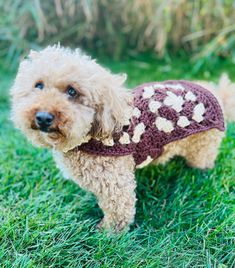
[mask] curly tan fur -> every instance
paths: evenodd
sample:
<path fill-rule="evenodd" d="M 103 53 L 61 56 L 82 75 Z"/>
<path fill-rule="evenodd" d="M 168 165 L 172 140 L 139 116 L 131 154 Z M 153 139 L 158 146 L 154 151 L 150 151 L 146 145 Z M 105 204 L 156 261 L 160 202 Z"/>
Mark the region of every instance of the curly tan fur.
<path fill-rule="evenodd" d="M 77 146 L 91 138 L 105 140 L 111 136 L 113 132 L 121 129 L 132 108 L 132 96 L 124 87 L 125 76 L 112 74 L 78 50 L 72 51 L 55 45 L 40 52 L 31 52 L 28 58 L 21 63 L 16 79 L 11 91 L 12 97 L 12 118 L 16 126 L 35 144 L 39 146 L 50 147 L 53 151 L 54 159 L 66 178 L 71 178 L 83 188 L 91 192 L 97 197 L 99 205 L 104 213 L 104 218 L 98 226 L 118 230 L 126 228 L 134 221 L 136 199 L 135 194 L 136 181 L 134 176 L 135 164 L 132 156 L 112 157 L 95 156 L 76 150 Z M 213 167 L 224 132 L 213 129 L 166 145 L 163 153 L 153 164 L 165 163 L 177 154 L 185 158 L 190 166 L 204 169 Z M 46 111 L 52 113 L 55 117 L 51 132 L 41 132 L 35 122 L 35 114 L 39 111 Z M 71 100 L 67 94 L 67 88 L 72 85 L 79 94 L 79 98 Z M 45 87 L 43 90 L 34 87 L 37 82 L 43 82 Z"/>

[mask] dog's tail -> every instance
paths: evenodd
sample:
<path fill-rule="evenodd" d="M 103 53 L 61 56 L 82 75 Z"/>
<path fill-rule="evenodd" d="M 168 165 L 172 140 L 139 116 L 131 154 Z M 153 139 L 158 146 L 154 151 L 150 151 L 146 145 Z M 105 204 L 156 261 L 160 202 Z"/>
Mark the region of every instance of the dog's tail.
<path fill-rule="evenodd" d="M 219 82 L 217 86 L 217 91 L 220 98 L 222 102 L 224 110 L 225 117 L 227 121 L 230 121 L 235 122 L 235 83 L 232 82 L 229 78 L 228 74 L 224 73 L 223 73 L 220 78 Z"/>
<path fill-rule="evenodd" d="M 218 84 L 216 84 L 212 82 L 198 81 L 199 82 L 197 83 L 211 91 L 217 98 L 223 108 L 224 115 L 227 122 L 228 121 L 235 122 L 235 83 L 232 82 L 229 78 L 227 73 L 223 73 L 221 76 Z"/>

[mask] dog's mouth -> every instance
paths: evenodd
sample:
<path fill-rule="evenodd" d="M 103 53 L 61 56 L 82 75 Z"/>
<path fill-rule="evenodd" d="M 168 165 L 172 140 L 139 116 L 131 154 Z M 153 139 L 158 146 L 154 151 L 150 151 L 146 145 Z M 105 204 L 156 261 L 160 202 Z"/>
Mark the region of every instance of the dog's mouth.
<path fill-rule="evenodd" d="M 54 139 L 59 138 L 63 136 L 64 136 L 61 130 L 57 127 L 40 126 L 39 126 L 34 123 L 31 126 L 31 127 L 33 130 L 42 132 L 49 135 L 48 136 L 48 137 Z"/>

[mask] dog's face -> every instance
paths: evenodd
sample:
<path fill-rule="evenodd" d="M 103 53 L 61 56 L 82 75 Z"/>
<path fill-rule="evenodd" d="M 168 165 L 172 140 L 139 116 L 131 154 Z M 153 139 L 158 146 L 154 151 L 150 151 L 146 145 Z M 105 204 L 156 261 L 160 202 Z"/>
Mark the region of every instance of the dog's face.
<path fill-rule="evenodd" d="M 32 142 L 40 146 L 51 147 L 65 152 L 88 140 L 92 137 L 101 138 L 110 135 L 119 124 L 121 124 L 122 118 L 121 114 L 123 102 L 121 95 L 123 91 L 121 86 L 124 81 L 123 77 L 119 76 L 113 75 L 94 61 L 77 51 L 73 52 L 59 47 L 50 47 L 40 52 L 31 52 L 28 59 L 23 61 L 20 66 L 16 79 L 11 91 L 12 97 L 12 118 L 16 126 L 23 131 Z"/>

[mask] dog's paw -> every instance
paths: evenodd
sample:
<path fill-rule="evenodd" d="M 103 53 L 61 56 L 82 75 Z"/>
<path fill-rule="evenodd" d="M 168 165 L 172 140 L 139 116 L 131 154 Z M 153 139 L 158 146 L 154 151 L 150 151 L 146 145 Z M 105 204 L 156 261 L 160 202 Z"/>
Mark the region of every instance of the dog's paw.
<path fill-rule="evenodd" d="M 97 229 L 100 230 L 105 229 L 104 224 L 104 217 L 96 226 Z"/>
<path fill-rule="evenodd" d="M 97 229 L 101 230 L 105 230 L 117 233 L 124 231 L 128 231 L 129 230 L 129 226 L 126 221 L 118 221 L 117 223 L 109 222 L 103 218 L 97 225 Z"/>

